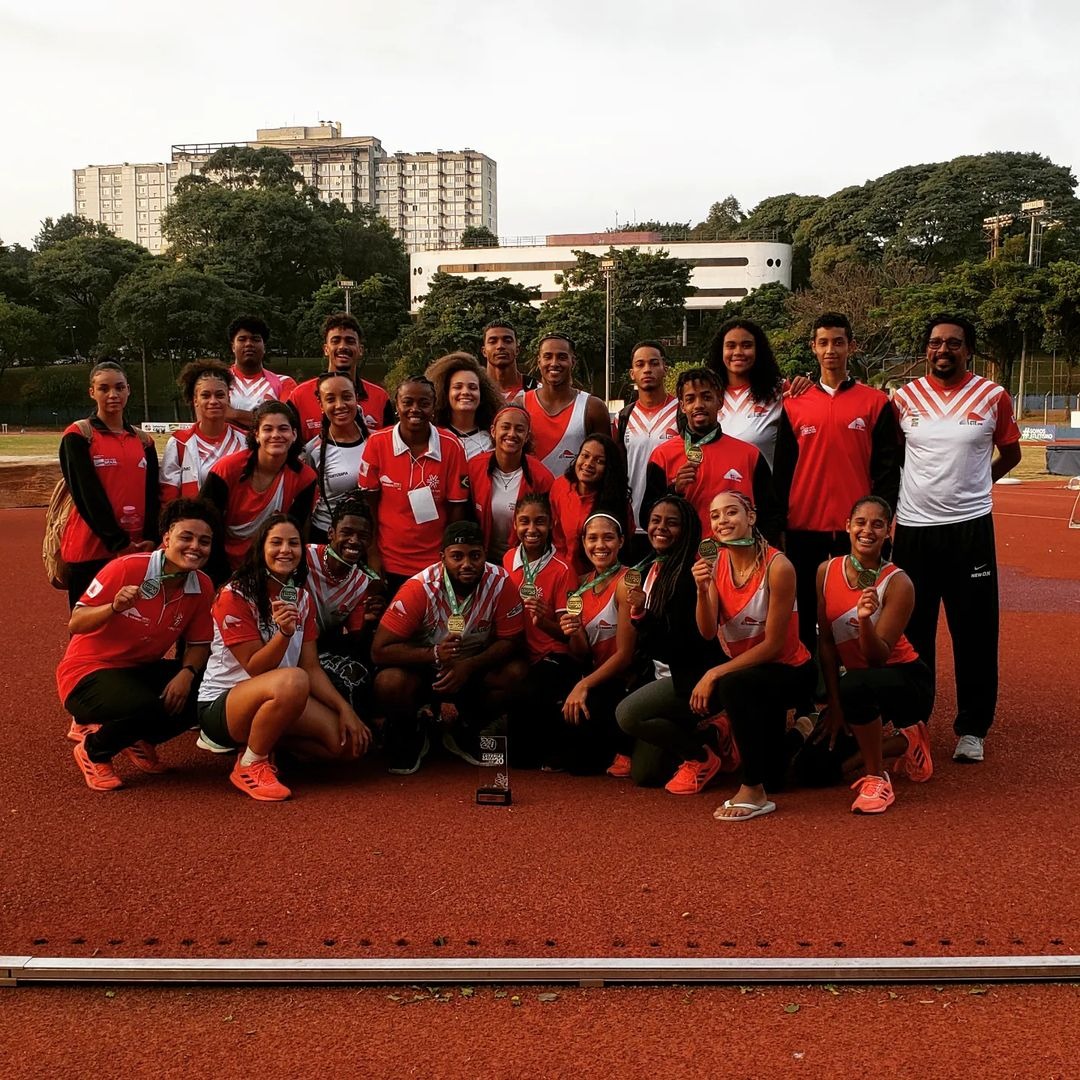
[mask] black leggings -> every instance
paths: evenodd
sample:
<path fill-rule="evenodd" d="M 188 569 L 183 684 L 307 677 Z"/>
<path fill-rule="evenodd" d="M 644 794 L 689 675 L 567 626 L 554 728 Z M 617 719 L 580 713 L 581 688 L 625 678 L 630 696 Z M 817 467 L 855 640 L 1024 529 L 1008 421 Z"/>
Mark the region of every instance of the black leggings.
<path fill-rule="evenodd" d="M 180 670 L 180 660 L 158 660 L 138 667 L 101 670 L 83 678 L 65 700 L 64 706 L 80 724 L 101 724 L 100 730 L 87 736 L 84 745 L 89 760 L 101 763 L 107 762 L 120 751 L 140 740 L 157 745 L 177 736 L 197 723 L 196 687 L 193 683 L 183 709 L 176 716 L 166 712 L 161 696 L 165 687 Z"/>
<path fill-rule="evenodd" d="M 710 700 L 710 712 L 726 711 L 742 761 L 743 782 L 748 786 L 763 785 L 774 788 L 780 784 L 786 770 L 785 735 L 787 710 L 812 691 L 816 675 L 814 663 L 809 660 L 798 666 L 770 663 L 735 671 L 720 678 Z"/>
<path fill-rule="evenodd" d="M 891 723 L 898 729 L 927 721 L 933 707 L 933 682 L 928 668 L 920 659 L 909 663 L 862 669 L 848 669 L 839 680 L 840 699 L 845 721 L 850 725 L 859 726 L 878 720 Z"/>

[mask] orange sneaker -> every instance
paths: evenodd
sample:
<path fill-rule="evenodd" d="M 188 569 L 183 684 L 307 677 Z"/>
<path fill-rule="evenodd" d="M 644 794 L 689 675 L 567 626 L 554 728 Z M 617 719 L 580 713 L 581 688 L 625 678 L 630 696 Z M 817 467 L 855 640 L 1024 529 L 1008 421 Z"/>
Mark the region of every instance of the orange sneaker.
<path fill-rule="evenodd" d="M 265 758 L 246 766 L 242 766 L 239 755 L 229 778 L 236 787 L 258 801 L 284 801 L 290 797 L 291 791 L 277 780 L 276 768 Z"/>
<path fill-rule="evenodd" d="M 720 761 L 719 772 L 728 773 L 736 771 L 741 766 L 741 756 L 732 734 L 730 722 L 726 712 L 722 712 L 709 719 L 708 723 L 717 731 L 717 755 Z"/>
<path fill-rule="evenodd" d="M 617 752 L 612 763 L 606 770 L 607 775 L 616 778 L 627 778 L 631 776 L 631 769 L 632 763 L 630 757 Z"/>
<path fill-rule="evenodd" d="M 882 776 L 866 775 L 851 785 L 852 789 L 859 789 L 851 808 L 853 813 L 866 814 L 882 814 L 894 801 L 895 797 L 887 771 Z"/>
<path fill-rule="evenodd" d="M 930 743 L 927 725 L 922 721 L 915 725 L 900 729 L 908 743 L 907 749 L 894 766 L 894 771 L 899 775 L 905 775 L 914 782 L 926 782 L 932 777 L 934 769 L 930 751 Z"/>
<path fill-rule="evenodd" d="M 123 786 L 123 782 L 120 777 L 116 775 L 110 763 L 99 763 L 91 761 L 87 755 L 82 740 L 73 747 L 73 756 L 83 774 L 87 786 L 96 791 L 108 791 L 117 789 Z"/>
<path fill-rule="evenodd" d="M 156 751 L 156 747 L 148 742 L 141 740 L 124 749 L 121 753 L 124 758 L 138 769 L 146 773 L 159 774 L 168 771 L 168 765 L 161 761 Z"/>
<path fill-rule="evenodd" d="M 80 743 L 89 734 L 97 731 L 101 728 L 99 724 L 80 724 L 73 717 L 66 736 L 71 742 Z"/>
<path fill-rule="evenodd" d="M 683 795 L 698 794 L 721 769 L 721 759 L 706 746 L 706 761 L 687 760 L 680 766 L 671 780 L 664 786 L 669 793 Z"/>

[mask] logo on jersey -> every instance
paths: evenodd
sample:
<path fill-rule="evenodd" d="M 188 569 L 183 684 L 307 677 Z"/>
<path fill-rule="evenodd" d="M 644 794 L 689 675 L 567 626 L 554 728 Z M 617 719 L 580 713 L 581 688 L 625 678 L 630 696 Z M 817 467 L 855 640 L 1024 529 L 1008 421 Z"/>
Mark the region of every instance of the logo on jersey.
<path fill-rule="evenodd" d="M 811 435 L 816 433 L 816 426 L 812 425 L 804 425 L 800 427 L 800 435 L 805 436 Z"/>
<path fill-rule="evenodd" d="M 564 449 L 560 455 L 559 460 L 568 462 L 576 457 L 576 453 L 569 449 Z"/>
<path fill-rule="evenodd" d="M 605 630 L 612 630 L 616 629 L 616 625 L 610 623 L 605 620 L 601 619 L 597 624 L 597 628 L 602 631 Z"/>
<path fill-rule="evenodd" d="M 241 626 L 243 621 L 239 616 L 228 614 L 224 616 L 223 624 L 226 629 L 233 629 Z"/>
<path fill-rule="evenodd" d="M 756 619 L 751 615 L 747 614 L 741 620 L 740 625 L 745 626 L 766 626 L 765 621 Z"/>
<path fill-rule="evenodd" d="M 391 611 L 399 615 L 405 616 L 406 612 L 406 608 L 404 604 L 401 600 L 395 600 L 391 605 Z"/>
<path fill-rule="evenodd" d="M 360 476 L 365 477 L 368 473 L 369 468 L 369 464 L 366 459 L 362 459 L 360 465 Z"/>
<path fill-rule="evenodd" d="M 381 486 L 391 488 L 397 490 L 401 490 L 401 485 L 385 474 L 381 474 L 379 478 L 379 482 Z"/>
<path fill-rule="evenodd" d="M 93 456 L 93 465 L 98 468 L 105 467 L 118 466 L 118 460 L 112 457 L 98 456 Z"/>
<path fill-rule="evenodd" d="M 742 482 L 744 479 L 743 475 L 735 468 L 731 468 L 724 474 L 724 478 L 730 480 L 737 482 Z"/>
<path fill-rule="evenodd" d="M 867 426 L 864 420 L 860 417 L 855 417 L 848 426 L 849 430 L 862 431 L 867 431 Z"/>
<path fill-rule="evenodd" d="M 979 414 L 974 412 L 969 412 L 965 419 L 960 420 L 959 423 L 962 426 L 979 426 L 985 422 L 985 418 Z"/>

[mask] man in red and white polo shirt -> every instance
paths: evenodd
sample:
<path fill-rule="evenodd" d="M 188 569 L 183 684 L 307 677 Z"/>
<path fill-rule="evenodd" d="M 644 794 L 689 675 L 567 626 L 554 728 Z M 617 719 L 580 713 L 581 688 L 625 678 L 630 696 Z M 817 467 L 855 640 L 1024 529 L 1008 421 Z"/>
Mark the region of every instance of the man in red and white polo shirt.
<path fill-rule="evenodd" d="M 905 633 L 934 675 L 936 632 L 940 606 L 943 601 L 953 646 L 957 704 L 954 732 L 959 737 L 953 760 L 969 764 L 983 761 L 984 740 L 994 719 L 998 682 L 999 597 L 992 511 L 992 484 L 1021 460 L 1020 437 L 1008 393 L 999 385 L 968 370 L 976 342 L 975 326 L 962 316 L 940 315 L 930 320 L 925 337 L 927 374 L 895 392 L 893 402 L 905 443 L 894 551 L 894 561 L 909 573 L 915 588 L 915 608 Z"/>
<path fill-rule="evenodd" d="M 233 320 L 228 329 L 228 337 L 234 360 L 232 367 L 233 383 L 230 389 L 229 406 L 226 417 L 229 422 L 250 429 L 252 425 L 252 413 L 257 406 L 267 400 L 286 401 L 296 385 L 291 377 L 277 374 L 265 368 L 263 364 L 270 335 L 270 327 L 259 317 L 245 315 Z"/>
<path fill-rule="evenodd" d="M 328 316 L 322 325 L 323 353 L 327 360 L 327 370 L 348 376 L 355 386 L 359 411 L 368 430 L 372 431 L 389 426 L 394 420 L 394 411 L 386 391 L 380 386 L 359 377 L 364 353 L 363 333 L 358 321 L 351 314 L 340 312 Z M 316 393 L 318 380 L 313 378 L 305 381 L 294 388 L 286 399 L 295 409 L 300 419 L 302 442 L 307 443 L 320 432 L 323 413 Z"/>
<path fill-rule="evenodd" d="M 381 669 L 375 679 L 375 696 L 386 716 L 386 747 L 391 773 L 406 775 L 416 772 L 430 745 L 424 723 L 418 717 L 418 709 L 429 703 L 434 716 L 444 723 L 442 742 L 446 749 L 477 765 L 475 741 L 482 728 L 501 717 L 526 678 L 523 603 L 507 571 L 486 561 L 482 532 L 477 523 L 459 520 L 445 528 L 441 559 L 404 583 L 385 610 L 373 641 L 372 659 Z"/>

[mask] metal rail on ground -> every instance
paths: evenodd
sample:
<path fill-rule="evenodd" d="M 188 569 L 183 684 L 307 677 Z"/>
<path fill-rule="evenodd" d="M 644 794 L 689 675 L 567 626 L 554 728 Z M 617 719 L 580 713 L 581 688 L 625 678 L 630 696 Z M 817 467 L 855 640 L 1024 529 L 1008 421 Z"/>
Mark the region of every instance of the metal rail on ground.
<path fill-rule="evenodd" d="M 1080 977 L 1080 956 L 1059 956 L 791 958 L 549 958 L 294 959 L 91 958 L 0 956 L 0 987 L 45 983 L 258 984 L 315 984 L 572 983 L 587 987 L 616 983 L 651 984 L 674 983 L 857 983 L 1077 981 Z"/>

